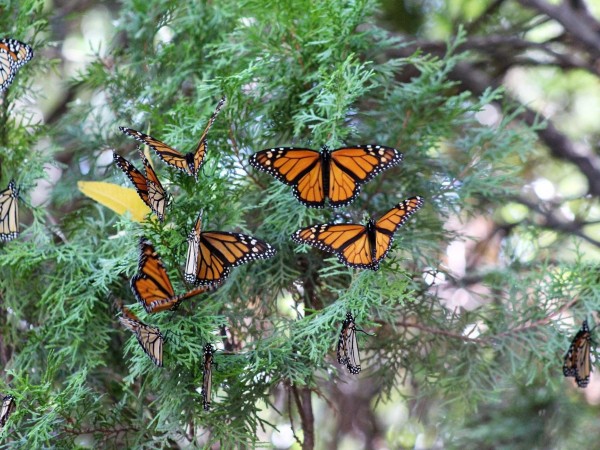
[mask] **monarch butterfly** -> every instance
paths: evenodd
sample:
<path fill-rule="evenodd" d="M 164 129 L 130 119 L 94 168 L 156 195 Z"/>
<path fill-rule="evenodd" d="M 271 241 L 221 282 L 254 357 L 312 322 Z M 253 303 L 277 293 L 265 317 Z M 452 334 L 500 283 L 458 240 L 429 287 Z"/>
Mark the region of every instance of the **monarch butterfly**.
<path fill-rule="evenodd" d="M 33 57 L 33 50 L 29 45 L 11 38 L 5 38 L 0 40 L 0 92 L 5 91 L 12 82 L 17 71 Z"/>
<path fill-rule="evenodd" d="M 361 185 L 369 181 L 379 173 L 401 162 L 403 155 L 394 148 L 376 145 L 362 145 L 329 150 L 325 145 L 320 152 L 312 149 L 285 147 L 262 150 L 252 155 L 249 161 L 252 166 L 268 173 L 287 185 L 293 186 L 293 194 L 301 203 L 308 207 L 323 208 L 326 196 L 333 208 L 349 204 L 359 195 Z"/>
<path fill-rule="evenodd" d="M 138 266 L 138 272 L 130 281 L 131 288 L 136 298 L 144 307 L 148 313 L 158 312 L 169 309 L 175 309 L 182 300 L 189 298 L 209 290 L 209 287 L 200 287 L 192 290 L 180 295 L 176 295 L 164 265 L 162 261 L 150 241 L 143 237 L 140 240 L 140 254 Z"/>
<path fill-rule="evenodd" d="M 409 217 L 417 211 L 423 205 L 424 201 L 422 197 L 416 196 L 403 201 L 390 210 L 378 220 L 370 219 L 366 226 L 358 224 L 320 224 L 298 230 L 291 236 L 294 241 L 301 244 L 307 244 L 328 252 L 336 254 L 341 262 L 349 267 L 364 268 L 377 271 L 381 260 L 386 256 L 392 244 L 395 231 L 407 221 Z"/>
<path fill-rule="evenodd" d="M 357 328 L 352 314 L 348 312 L 345 319 L 342 324 L 337 346 L 337 357 L 339 364 L 345 365 L 351 374 L 358 374 L 361 370 L 360 358 L 356 334 L 357 331 L 364 331 Z"/>
<path fill-rule="evenodd" d="M 0 192 L 0 241 L 9 241 L 18 237 L 19 235 L 18 210 L 18 203 L 17 201 L 19 192 L 13 179 L 8 184 L 8 188 Z"/>
<path fill-rule="evenodd" d="M 164 338 L 159 328 L 147 325 L 139 320 L 129 309 L 124 306 L 120 305 L 122 315 L 119 319 L 122 325 L 131 330 L 136 337 L 141 347 L 155 365 L 161 368 L 163 364 L 162 357 L 162 350 Z"/>
<path fill-rule="evenodd" d="M 155 172 L 142 151 L 139 151 L 140 155 L 145 168 L 146 177 L 128 161 L 113 151 L 113 158 L 118 167 L 125 173 L 134 185 L 139 196 L 155 213 L 158 217 L 160 221 L 163 221 L 166 207 L 168 203 L 168 195 L 159 180 Z"/>
<path fill-rule="evenodd" d="M 592 369 L 590 353 L 591 341 L 591 333 L 588 326 L 587 320 L 584 320 L 581 328 L 574 337 L 568 350 L 564 358 L 563 373 L 565 377 L 574 377 L 578 387 L 583 388 L 587 387 Z"/>
<path fill-rule="evenodd" d="M 207 141 L 206 137 L 216 118 L 226 101 L 225 95 L 220 100 L 203 133 L 194 151 L 184 154 L 162 142 L 150 136 L 135 130 L 124 127 L 119 127 L 120 131 L 149 146 L 153 149 L 164 162 L 186 173 L 191 176 L 195 176 L 196 181 L 207 150 Z"/>
<path fill-rule="evenodd" d="M 212 368 L 214 361 L 214 356 L 215 349 L 210 343 L 205 345 L 204 351 L 203 374 L 203 383 L 202 387 L 201 394 L 203 398 L 203 409 L 207 411 L 210 409 L 211 403 L 212 377 Z"/>
<path fill-rule="evenodd" d="M 0 409 L 0 430 L 5 425 L 9 417 L 16 408 L 16 404 L 13 397 L 9 395 L 5 395 L 7 396 L 2 396 L 2 405 Z"/>
<path fill-rule="evenodd" d="M 258 259 L 266 259 L 275 255 L 276 251 L 270 244 L 255 237 L 238 233 L 215 231 L 201 231 L 202 221 L 202 212 L 200 212 L 195 224 L 188 237 L 188 250 L 185 269 L 185 278 L 186 282 L 197 285 L 217 286 L 229 275 L 230 267 L 235 267 L 244 263 Z"/>

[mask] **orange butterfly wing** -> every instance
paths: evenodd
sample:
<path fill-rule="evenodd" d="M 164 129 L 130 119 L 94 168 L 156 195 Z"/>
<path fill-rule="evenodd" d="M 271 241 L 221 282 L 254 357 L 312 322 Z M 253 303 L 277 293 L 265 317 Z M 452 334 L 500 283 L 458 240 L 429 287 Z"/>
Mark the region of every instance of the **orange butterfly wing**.
<path fill-rule="evenodd" d="M 328 195 L 330 205 L 335 208 L 349 204 L 359 195 L 361 185 L 369 181 L 381 172 L 402 162 L 403 155 L 394 148 L 376 145 L 365 145 L 363 146 L 345 147 L 330 151 L 329 176 L 329 188 Z"/>
<path fill-rule="evenodd" d="M 185 275 L 187 282 L 197 285 L 214 286 L 219 285 L 229 274 L 231 268 L 258 259 L 266 259 L 272 257 L 276 251 L 272 246 L 264 241 L 245 234 L 216 231 L 201 232 L 201 215 L 199 215 L 195 225 L 188 239 L 188 252 Z M 196 257 L 196 263 L 191 259 Z"/>
<path fill-rule="evenodd" d="M 386 256 L 393 242 L 394 234 L 400 226 L 402 226 L 410 217 L 414 213 L 424 205 L 424 198 L 416 196 L 405 200 L 397 205 L 376 221 L 375 226 L 376 233 L 374 261 L 376 265 Z"/>
<path fill-rule="evenodd" d="M 582 326 L 573 339 L 567 353 L 564 358 L 563 373 L 565 377 L 574 377 L 578 387 L 585 388 L 589 384 L 590 374 L 592 370 L 590 355 L 591 343 L 591 333 L 586 319 L 584 320 Z"/>
<path fill-rule="evenodd" d="M 164 338 L 159 329 L 160 328 L 149 326 L 142 322 L 127 308 L 123 306 L 119 306 L 122 312 L 122 316 L 118 318 L 123 325 L 134 333 L 141 347 L 155 365 L 162 368 L 162 350 Z"/>
<path fill-rule="evenodd" d="M 138 273 L 131 279 L 130 286 L 136 298 L 144 307 L 147 312 L 151 313 L 170 309 L 176 305 L 179 299 L 175 295 L 173 287 L 167 273 L 165 266 L 151 243 L 146 238 L 141 238 L 140 243 L 140 256 L 138 266 Z"/>
<path fill-rule="evenodd" d="M 180 295 L 176 295 L 163 263 L 150 241 L 142 237 L 140 240 L 140 256 L 138 266 L 138 273 L 131 279 L 130 284 L 132 290 L 136 298 L 144 307 L 148 313 L 153 313 L 176 308 L 182 300 L 195 296 L 210 290 L 210 287 L 204 286 L 193 289 Z"/>
<path fill-rule="evenodd" d="M 12 179 L 5 190 L 0 193 L 0 241 L 9 241 L 19 237 L 18 208 L 18 190 L 14 181 Z"/>
<path fill-rule="evenodd" d="M 29 45 L 14 39 L 8 38 L 0 39 L 0 92 L 4 91 L 12 82 L 17 71 L 19 69 L 33 57 L 33 50 Z"/>
<path fill-rule="evenodd" d="M 267 172 L 278 180 L 287 185 L 294 186 L 293 194 L 304 205 L 310 207 L 324 207 L 325 197 L 322 168 L 321 153 L 315 150 L 283 147 L 263 150 L 252 155 L 249 161 L 251 165 L 259 170 Z"/>
<path fill-rule="evenodd" d="M 322 250 L 336 254 L 341 262 L 349 267 L 362 268 L 371 268 L 372 261 L 371 252 L 371 247 L 366 226 L 358 224 L 320 224 L 309 227 L 303 228 L 295 232 L 291 237 L 294 242 L 302 244 L 307 244 Z"/>
<path fill-rule="evenodd" d="M 146 171 L 146 177 L 127 160 L 114 152 L 113 153 L 113 158 L 118 167 L 123 171 L 134 185 L 139 196 L 155 213 L 158 217 L 160 221 L 163 221 L 167 202 L 167 194 L 144 154 L 140 150 L 140 154 Z"/>

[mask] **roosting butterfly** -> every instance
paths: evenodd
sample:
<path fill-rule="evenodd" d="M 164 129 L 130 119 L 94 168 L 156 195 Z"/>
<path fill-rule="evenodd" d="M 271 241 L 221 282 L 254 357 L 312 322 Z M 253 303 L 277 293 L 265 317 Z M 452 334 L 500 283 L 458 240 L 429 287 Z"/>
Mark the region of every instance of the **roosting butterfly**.
<path fill-rule="evenodd" d="M 214 363 L 214 355 L 215 349 L 209 342 L 204 349 L 203 372 L 203 383 L 202 387 L 201 394 L 203 398 L 203 407 L 207 412 L 210 408 L 211 404 L 212 376 L 212 367 Z"/>
<path fill-rule="evenodd" d="M 393 241 L 395 231 L 407 221 L 409 217 L 417 211 L 424 203 L 422 197 L 416 196 L 403 201 L 390 210 L 378 220 L 370 219 L 366 226 L 359 224 L 320 224 L 300 229 L 292 235 L 292 239 L 297 243 L 310 245 L 325 251 L 334 253 L 342 263 L 350 267 L 378 270 L 380 261 L 387 255 Z"/>
<path fill-rule="evenodd" d="M 150 136 L 138 131 L 124 127 L 119 127 L 120 131 L 151 147 L 164 162 L 180 170 L 197 179 L 199 171 L 203 163 L 207 148 L 207 135 L 221 109 L 226 101 L 226 97 L 222 97 L 203 132 L 195 149 L 191 152 L 184 154 L 162 142 Z"/>
<path fill-rule="evenodd" d="M 161 368 L 163 364 L 162 357 L 162 349 L 164 341 L 164 338 L 159 329 L 141 322 L 129 309 L 124 306 L 120 305 L 120 309 L 123 315 L 119 319 L 122 325 L 131 330 L 136 337 L 141 347 L 155 365 Z"/>
<path fill-rule="evenodd" d="M 244 263 L 258 259 L 266 259 L 274 256 L 276 250 L 269 244 L 262 240 L 245 234 L 219 231 L 201 231 L 202 223 L 202 212 L 200 212 L 195 224 L 188 237 L 188 250 L 185 268 L 185 281 L 197 285 L 217 286 L 229 275 L 230 268 L 238 266 Z"/>
<path fill-rule="evenodd" d="M 29 45 L 14 39 L 8 38 L 0 39 L 0 92 L 5 91 L 12 82 L 17 71 L 33 57 L 33 50 Z"/>
<path fill-rule="evenodd" d="M 176 295 L 164 265 L 162 261 L 150 241 L 142 237 L 140 240 L 140 254 L 138 266 L 138 272 L 131 280 L 130 284 L 133 292 L 136 298 L 144 307 L 148 313 L 153 313 L 176 308 L 181 301 L 210 290 L 210 288 L 205 286 L 196 288 L 180 295 Z"/>
<path fill-rule="evenodd" d="M 320 152 L 311 149 L 287 147 L 273 148 L 260 151 L 251 156 L 249 163 L 256 168 L 270 174 L 283 183 L 292 186 L 294 195 L 304 206 L 322 208 L 327 197 L 332 207 L 340 207 L 351 203 L 359 194 L 361 185 L 367 182 L 383 171 L 401 162 L 403 155 L 394 148 L 377 145 L 361 145 L 330 150 L 324 146 Z"/>
<path fill-rule="evenodd" d="M 351 313 L 347 312 L 346 318 L 343 322 L 338 341 L 337 348 L 337 358 L 339 363 L 346 366 L 349 372 L 353 374 L 358 374 L 361 370 L 361 365 L 358 345 L 356 336 L 356 332 L 359 331 L 368 334 L 363 330 L 356 327 L 355 319 Z"/>
<path fill-rule="evenodd" d="M 127 160 L 113 151 L 113 158 L 118 167 L 126 174 L 133 184 L 139 196 L 152 210 L 156 214 L 160 221 L 163 221 L 166 208 L 168 204 L 168 195 L 159 180 L 156 174 L 145 155 L 140 150 L 140 154 L 145 170 L 145 176 Z"/>
<path fill-rule="evenodd" d="M 13 179 L 8 184 L 8 188 L 0 192 L 0 241 L 9 241 L 18 237 L 19 235 L 18 208 L 18 199 L 19 191 Z"/>
<path fill-rule="evenodd" d="M 581 328 L 574 337 L 568 350 L 564 358 L 563 373 L 565 377 L 574 377 L 578 387 L 583 388 L 587 387 L 592 369 L 590 350 L 592 341 L 591 336 L 591 332 L 588 326 L 587 320 L 584 320 Z"/>
<path fill-rule="evenodd" d="M 2 398 L 2 404 L 0 410 L 0 430 L 4 427 L 10 416 L 16 408 L 16 404 L 13 396 L 7 395 L 6 396 L 0 395 Z"/>

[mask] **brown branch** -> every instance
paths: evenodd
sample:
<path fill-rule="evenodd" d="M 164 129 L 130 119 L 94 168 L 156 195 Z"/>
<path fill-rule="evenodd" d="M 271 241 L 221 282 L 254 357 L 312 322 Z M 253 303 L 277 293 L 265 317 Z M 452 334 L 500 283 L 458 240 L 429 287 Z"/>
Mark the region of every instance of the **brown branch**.
<path fill-rule="evenodd" d="M 578 237 L 595 246 L 600 248 L 600 241 L 598 241 L 585 234 L 582 229 L 585 226 L 589 223 L 574 221 L 566 222 L 557 217 L 551 210 L 545 211 L 547 210 L 542 209 L 538 203 L 530 201 L 522 197 L 519 197 L 514 200 L 520 203 L 539 214 L 544 218 L 544 222 L 536 225 L 556 231 L 567 233 Z"/>
<path fill-rule="evenodd" d="M 395 325 L 407 328 L 415 328 L 432 334 L 439 335 L 468 342 L 487 345 L 495 341 L 496 339 L 518 333 L 535 328 L 542 327 L 550 323 L 554 317 L 563 313 L 574 305 L 578 300 L 577 296 L 549 315 L 541 319 L 526 325 L 507 330 L 496 335 L 482 338 L 473 338 L 460 334 L 440 329 L 433 328 L 414 322 L 396 322 Z"/>
<path fill-rule="evenodd" d="M 583 48 L 588 52 L 596 59 L 600 59 L 600 24 L 590 16 L 573 9 L 565 2 L 559 5 L 553 5 L 543 0 L 518 0 L 521 5 L 535 10 L 555 20 L 563 26 L 567 32 L 575 38 L 576 42 L 582 44 Z"/>
<path fill-rule="evenodd" d="M 308 387 L 304 387 L 299 392 L 296 386 L 292 386 L 291 388 L 294 398 L 301 419 L 303 434 L 304 432 L 304 440 L 302 446 L 302 450 L 310 450 L 314 449 L 315 438 L 314 431 L 314 417 L 312 407 L 311 391 Z"/>

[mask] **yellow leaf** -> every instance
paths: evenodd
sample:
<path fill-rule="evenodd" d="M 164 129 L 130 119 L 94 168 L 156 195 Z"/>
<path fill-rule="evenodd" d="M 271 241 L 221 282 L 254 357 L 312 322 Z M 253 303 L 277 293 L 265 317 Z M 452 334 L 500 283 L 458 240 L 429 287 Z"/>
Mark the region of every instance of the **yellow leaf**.
<path fill-rule="evenodd" d="M 141 199 L 134 189 L 124 187 L 114 184 L 105 182 L 79 181 L 78 186 L 79 190 L 85 195 L 89 197 L 120 215 L 124 215 L 128 211 L 134 221 L 143 222 L 150 209 Z"/>

